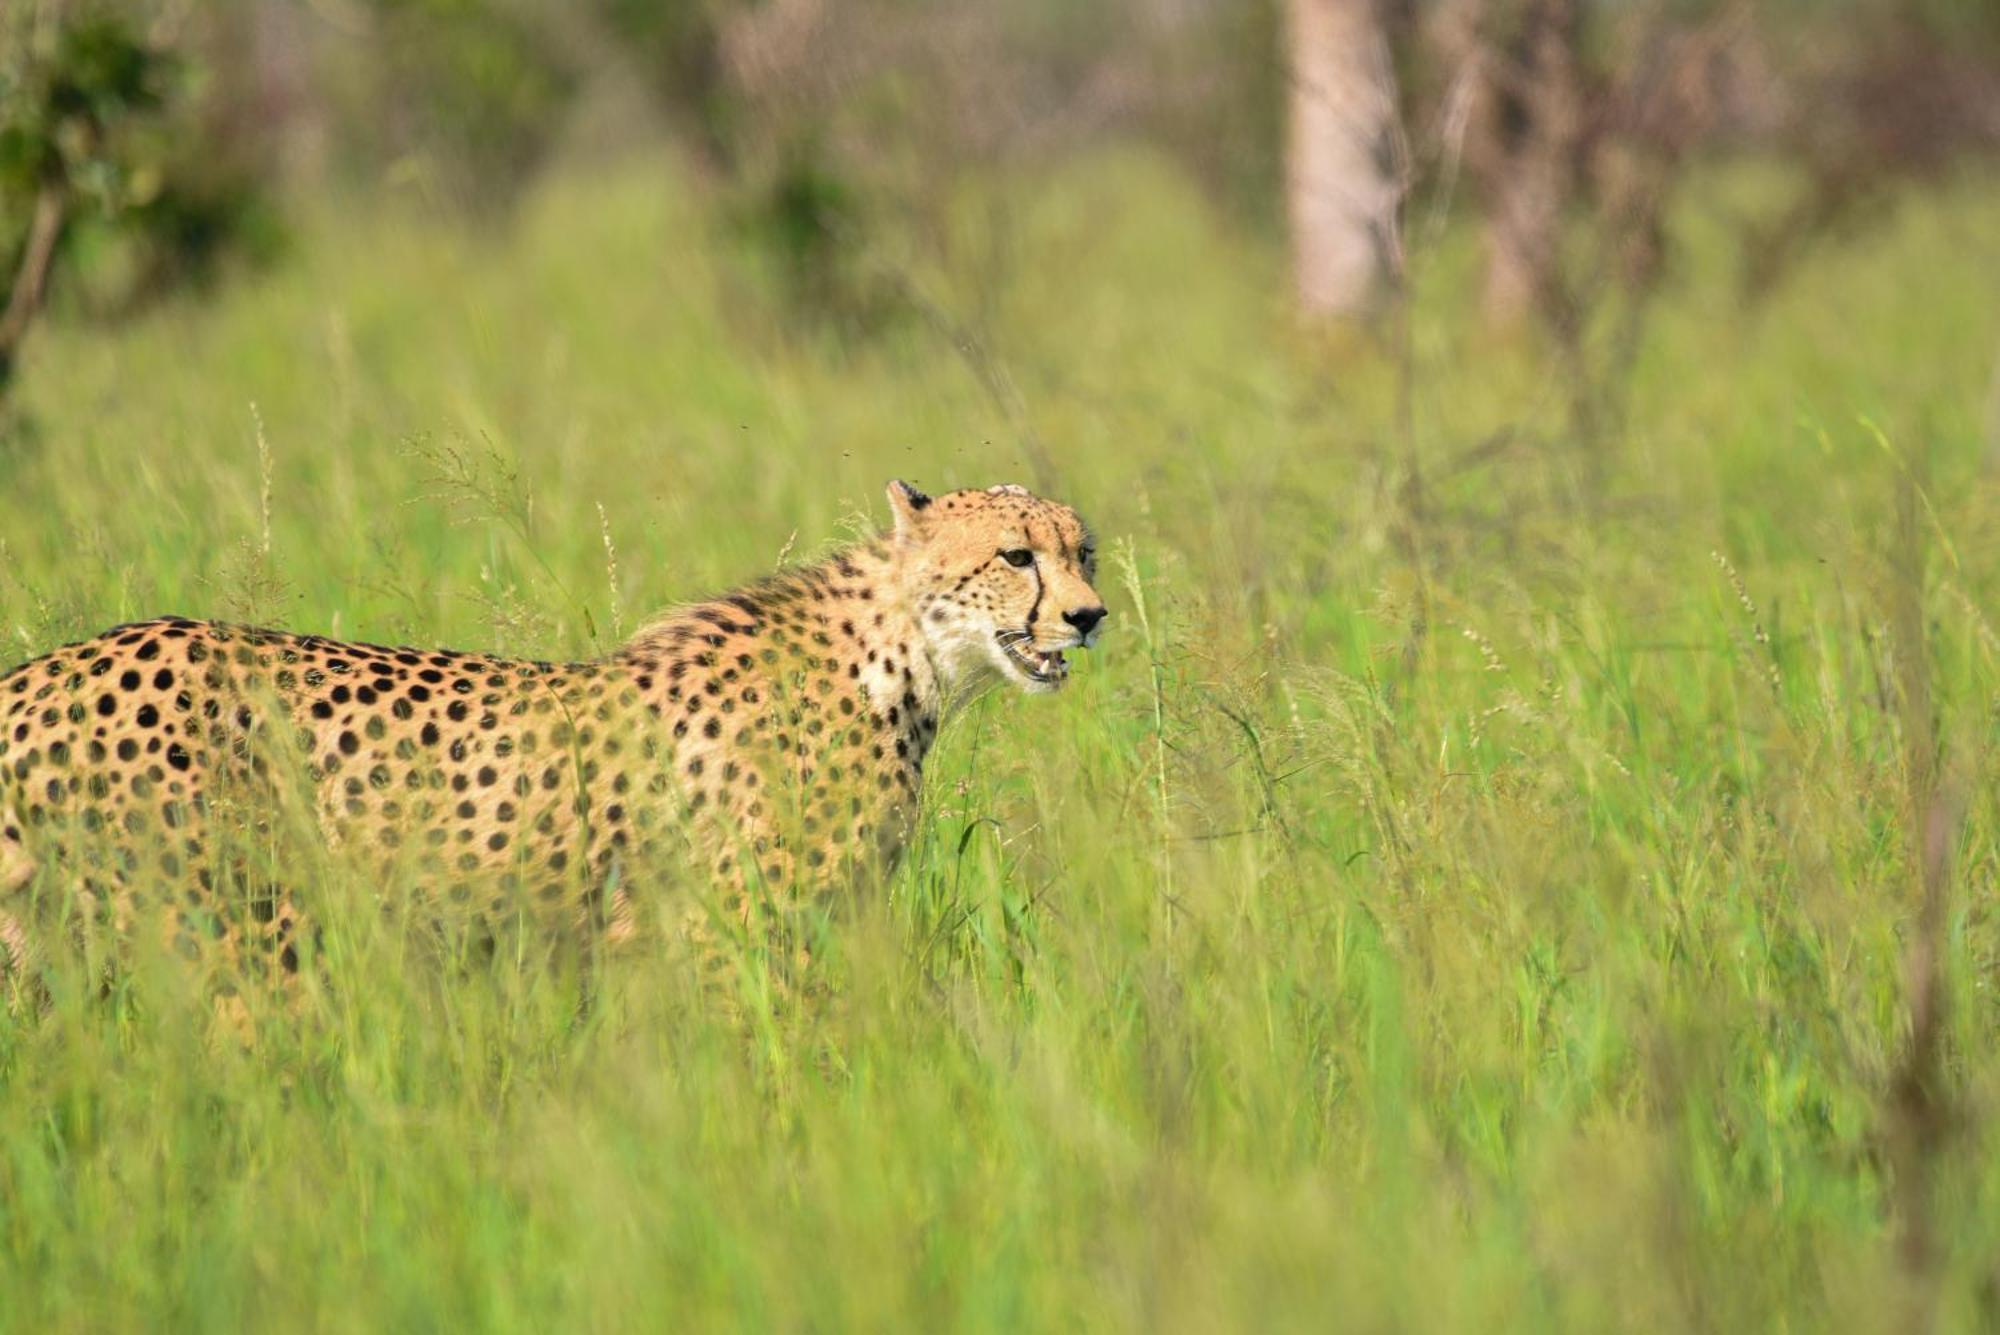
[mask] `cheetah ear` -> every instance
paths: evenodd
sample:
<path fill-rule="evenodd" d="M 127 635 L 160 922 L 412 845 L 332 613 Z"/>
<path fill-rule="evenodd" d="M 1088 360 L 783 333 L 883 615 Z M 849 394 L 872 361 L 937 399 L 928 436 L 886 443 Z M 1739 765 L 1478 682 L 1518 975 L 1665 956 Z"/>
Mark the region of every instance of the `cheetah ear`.
<path fill-rule="evenodd" d="M 927 523 L 927 517 L 924 513 L 932 504 L 932 498 L 908 483 L 899 479 L 888 483 L 887 494 L 893 515 L 896 538 L 902 541 L 914 541 L 921 537 Z"/>

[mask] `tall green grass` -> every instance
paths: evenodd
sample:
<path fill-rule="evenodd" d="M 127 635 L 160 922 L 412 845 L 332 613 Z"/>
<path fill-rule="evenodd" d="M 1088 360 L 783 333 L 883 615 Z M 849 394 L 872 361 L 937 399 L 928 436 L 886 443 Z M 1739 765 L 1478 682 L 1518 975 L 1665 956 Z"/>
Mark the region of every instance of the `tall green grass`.
<path fill-rule="evenodd" d="M 746 1029 L 707 1006 L 681 960 L 644 951 L 611 961 L 582 1015 L 572 974 L 525 957 L 453 969 L 382 923 L 371 886 L 314 857 L 299 873 L 330 922 L 323 980 L 297 1014 L 257 1001 L 252 1045 L 219 1034 L 196 981 L 144 961 L 107 997 L 62 964 L 49 1014 L 0 1018 L 0 1328 L 940 1328 L 1897 1329 L 1929 1312 L 1954 1329 L 2000 1322 L 2000 1166 L 1994 750 L 2000 660 L 2000 497 L 1994 453 L 2000 193 L 1989 180 L 1905 200 L 1881 231 L 1823 246 L 1767 306 L 1735 301 L 1723 180 L 1682 221 L 1688 258 L 1650 321 L 1615 438 L 1566 439 L 1566 386 L 1531 343 L 1479 334 L 1462 300 L 1477 257 L 1455 236 L 1422 244 L 1407 347 L 1331 346 L 1290 329 L 1277 250 L 1231 231 L 1156 163 L 1117 157 L 1006 189 L 1008 245 L 968 206 L 960 248 L 885 257 L 931 308 L 855 346 L 787 319 L 774 277 L 665 161 L 556 177 L 505 230 L 474 236 L 387 204 L 314 218 L 285 269 L 114 331 L 52 324 L 32 344 L 0 473 L 0 661 L 13 662 L 121 619 L 169 611 L 541 656 L 601 653 L 659 604 L 732 584 L 881 516 L 881 484 L 1037 483 L 1078 504 L 1100 529 L 1113 631 L 1058 698 L 987 697 L 948 732 L 931 774 L 923 834 L 893 879 L 838 918 L 826 1001 Z M 1909 1036 L 1904 960 L 1919 913 L 1919 822 L 1935 807 L 1949 851 L 1940 1143 L 1913 1154 L 1892 1093 Z M 1939 1241 L 1928 1261 L 1902 1245 L 1916 1207 Z M 1924 731 L 1938 738 L 1940 799 L 1922 783 Z M 1927 723 L 1904 706 L 1917 680 L 1935 702 Z"/>

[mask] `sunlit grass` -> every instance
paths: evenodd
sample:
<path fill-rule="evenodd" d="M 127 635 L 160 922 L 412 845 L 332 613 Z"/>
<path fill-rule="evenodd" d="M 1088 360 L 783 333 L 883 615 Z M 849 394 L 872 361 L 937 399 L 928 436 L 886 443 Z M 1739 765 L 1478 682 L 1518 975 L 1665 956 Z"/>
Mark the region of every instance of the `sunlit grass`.
<path fill-rule="evenodd" d="M 329 927 L 321 981 L 297 1016 L 258 1000 L 252 1047 L 218 1034 L 202 988 L 147 952 L 106 999 L 82 962 L 59 964 L 50 1014 L 0 1018 L 0 1328 L 747 1326 L 1894 1328 L 1911 1298 L 1892 1202 L 1887 1091 L 1906 1033 L 1901 963 L 1917 897 L 1893 609 L 1919 597 L 1946 771 L 1966 805 L 1953 837 L 1947 1069 L 1958 1120 L 1938 1168 L 1942 1311 L 1954 1326 L 1993 1322 L 2000 1266 L 1993 737 L 2000 660 L 2000 502 L 1991 456 L 2000 198 L 1989 184 L 1908 201 L 1884 230 L 1823 248 L 1766 307 L 1737 305 L 1720 221 L 1694 210 L 1691 255 L 1649 325 L 1621 438 L 1565 440 L 1564 386 L 1530 347 L 1473 331 L 1456 296 L 1473 258 L 1455 235 L 1418 252 L 1411 357 L 1301 337 L 1288 326 L 1277 249 L 1230 231 L 1157 164 L 1118 158 L 1015 187 L 1003 259 L 885 257 L 980 344 L 970 357 L 915 315 L 858 347 L 787 326 L 767 273 L 665 162 L 554 180 L 503 233 L 477 237 L 385 207 L 308 219 L 289 265 L 209 303 L 164 306 L 121 331 L 51 325 L 22 366 L 17 434 L 0 448 L 0 663 L 133 616 L 171 611 L 547 657 L 602 652 L 651 608 L 744 579 L 880 515 L 882 482 L 1046 484 L 1100 529 L 1116 630 L 1057 699 L 986 698 L 945 736 L 922 836 L 891 883 L 836 921 L 826 1003 L 746 1031 L 715 1015 L 675 953 L 612 960 L 585 1011 L 572 961 L 462 965 L 374 912 L 375 889 L 321 856 L 300 863 Z M 1896 573 L 1895 497 L 1920 458 L 1922 588 Z"/>

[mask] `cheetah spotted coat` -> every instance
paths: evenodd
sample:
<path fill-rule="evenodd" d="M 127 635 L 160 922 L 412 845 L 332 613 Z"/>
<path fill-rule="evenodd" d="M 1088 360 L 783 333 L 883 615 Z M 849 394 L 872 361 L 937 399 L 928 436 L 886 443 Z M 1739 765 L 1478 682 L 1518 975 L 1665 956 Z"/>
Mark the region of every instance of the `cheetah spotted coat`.
<path fill-rule="evenodd" d="M 823 887 L 894 857 L 916 808 L 925 757 L 950 706 L 1002 679 L 1031 692 L 1055 689 L 1068 671 L 1061 650 L 1089 643 L 1101 618 L 1090 534 L 1073 509 L 1008 486 L 930 498 L 900 482 L 890 487 L 895 530 L 815 564 L 671 614 L 600 662 L 556 663 L 354 643 L 174 617 L 119 627 L 0 675 L 0 964 L 28 958 L 33 887 L 59 878 L 122 929 L 152 909 L 171 944 L 191 955 L 215 946 L 295 972 L 311 928 L 276 867 L 237 878 L 265 888 L 222 905 L 219 849 L 253 850 L 292 802 L 342 855 L 475 914 L 533 910 L 623 929 L 622 891 L 605 894 L 619 866 L 698 865 L 720 876 L 740 914 L 777 888 Z"/>

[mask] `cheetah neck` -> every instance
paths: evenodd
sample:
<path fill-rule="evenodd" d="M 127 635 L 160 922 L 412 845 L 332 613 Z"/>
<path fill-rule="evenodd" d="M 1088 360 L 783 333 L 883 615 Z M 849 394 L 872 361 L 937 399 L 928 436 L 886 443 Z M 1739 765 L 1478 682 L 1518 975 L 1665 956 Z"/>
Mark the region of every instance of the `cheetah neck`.
<path fill-rule="evenodd" d="M 899 702 L 927 725 L 911 742 L 920 754 L 934 740 L 938 723 L 961 703 L 962 689 L 939 660 L 920 620 L 921 602 L 910 571 L 891 541 L 876 540 L 841 549 L 811 570 L 823 579 L 828 610 L 824 614 L 834 641 L 834 652 L 858 660 L 861 682 L 877 704 Z M 807 605 L 819 615 L 820 602 L 806 594 Z"/>
<path fill-rule="evenodd" d="M 790 568 L 725 595 L 675 611 L 636 635 L 619 657 L 644 664 L 711 656 L 720 665 L 741 654 L 763 663 L 767 651 L 788 668 L 846 674 L 863 686 L 875 708 L 909 721 L 908 743 L 918 759 L 927 751 L 941 722 L 990 684 L 987 678 L 958 679 L 942 664 L 919 620 L 921 601 L 913 577 L 891 542 L 879 538 L 844 548 L 811 565 Z"/>

